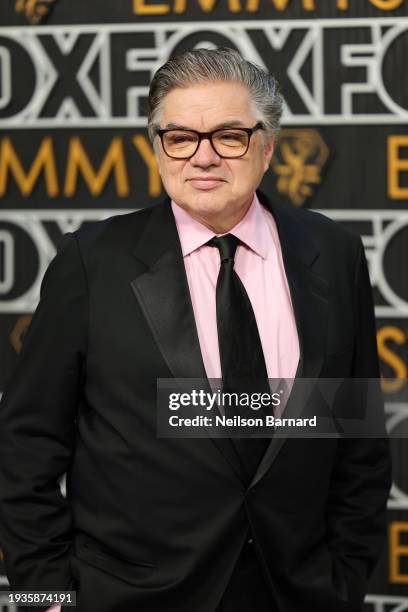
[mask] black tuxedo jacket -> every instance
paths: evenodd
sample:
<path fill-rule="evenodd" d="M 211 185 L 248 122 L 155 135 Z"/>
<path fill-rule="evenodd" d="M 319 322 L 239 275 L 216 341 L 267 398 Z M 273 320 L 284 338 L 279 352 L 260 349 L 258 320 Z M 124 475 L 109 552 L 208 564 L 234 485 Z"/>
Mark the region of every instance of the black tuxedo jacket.
<path fill-rule="evenodd" d="M 161 377 L 205 378 L 205 374 L 179 240 L 169 200 L 157 206 L 101 221 L 66 236 L 64 244 L 48 268 L 42 284 L 41 299 L 27 333 L 17 367 L 7 387 L 0 406 L 0 540 L 12 589 L 62 590 L 70 586 L 78 589 L 78 612 L 215 612 L 249 530 L 277 612 L 360 611 L 367 579 L 382 547 L 385 529 L 385 507 L 390 484 L 389 450 L 385 439 L 273 439 L 249 487 L 245 485 L 228 439 L 158 439 L 156 435 L 156 380 Z M 271 210 L 277 224 L 302 349 L 297 377 L 379 377 L 372 298 L 362 241 L 321 214 L 269 203 L 260 193 L 261 202 Z M 67 472 L 66 498 L 61 494 L 58 479 Z"/>

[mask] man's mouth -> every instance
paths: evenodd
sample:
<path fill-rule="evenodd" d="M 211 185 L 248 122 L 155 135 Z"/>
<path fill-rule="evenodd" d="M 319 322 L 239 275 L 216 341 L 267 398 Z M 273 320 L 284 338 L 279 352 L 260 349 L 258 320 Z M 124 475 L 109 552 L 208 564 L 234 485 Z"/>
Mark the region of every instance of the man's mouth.
<path fill-rule="evenodd" d="M 218 177 L 209 176 L 207 177 L 193 177 L 187 180 L 196 188 L 205 190 L 207 189 L 211 189 L 220 185 L 225 181 Z"/>

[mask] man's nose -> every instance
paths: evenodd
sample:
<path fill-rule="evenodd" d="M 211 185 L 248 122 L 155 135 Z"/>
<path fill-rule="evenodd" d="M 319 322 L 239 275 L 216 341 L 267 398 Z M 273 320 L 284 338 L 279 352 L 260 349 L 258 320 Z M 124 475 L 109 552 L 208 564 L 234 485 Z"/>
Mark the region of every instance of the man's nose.
<path fill-rule="evenodd" d="M 209 139 L 210 138 L 203 138 L 200 143 L 198 148 L 194 155 L 190 158 L 190 162 L 194 165 L 201 166 L 218 165 L 222 159 L 220 157 L 213 148 Z"/>

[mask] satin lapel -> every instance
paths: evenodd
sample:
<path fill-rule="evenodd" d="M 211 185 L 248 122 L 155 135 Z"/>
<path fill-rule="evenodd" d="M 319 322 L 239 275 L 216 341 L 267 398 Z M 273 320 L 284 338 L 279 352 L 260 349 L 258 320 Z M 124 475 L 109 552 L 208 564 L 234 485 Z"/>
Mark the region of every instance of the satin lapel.
<path fill-rule="evenodd" d="M 170 201 L 166 200 L 154 209 L 143 234 L 134 252 L 135 256 L 146 266 L 146 270 L 130 282 L 132 288 L 165 361 L 174 378 L 198 378 L 206 381 L 207 391 L 211 391 L 207 378 L 201 353 L 194 315 L 180 243 Z M 239 462 L 229 438 L 209 438 L 227 460 L 238 477 L 242 478 Z"/>
<path fill-rule="evenodd" d="M 286 275 L 288 282 L 295 316 L 300 348 L 300 359 L 292 391 L 283 416 L 287 418 L 295 418 L 301 414 L 313 385 L 313 381 L 302 381 L 302 388 L 297 383 L 302 379 L 313 379 L 319 376 L 324 356 L 325 343 L 327 330 L 328 295 L 328 286 L 326 280 L 313 271 L 313 264 L 319 256 L 319 252 L 313 244 L 308 240 L 305 227 L 301 227 L 299 219 L 282 206 L 278 207 L 270 203 L 263 194 L 258 193 L 260 201 L 272 212 L 278 229 Z M 258 468 L 251 483 L 252 487 L 262 478 L 273 463 L 287 438 L 281 435 L 272 439 Z"/>

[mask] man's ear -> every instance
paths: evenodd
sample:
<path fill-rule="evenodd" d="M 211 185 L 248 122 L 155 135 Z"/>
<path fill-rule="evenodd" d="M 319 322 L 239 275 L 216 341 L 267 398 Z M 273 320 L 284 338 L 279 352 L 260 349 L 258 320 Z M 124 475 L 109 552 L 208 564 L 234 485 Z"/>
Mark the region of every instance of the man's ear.
<path fill-rule="evenodd" d="M 160 177 L 162 174 L 161 169 L 161 165 L 160 154 L 156 143 L 153 142 L 152 149 L 153 147 L 153 152 L 155 156 L 157 167 Z"/>
<path fill-rule="evenodd" d="M 274 152 L 274 140 L 275 139 L 271 138 L 265 143 L 264 148 L 264 171 L 265 173 L 268 169 Z"/>

